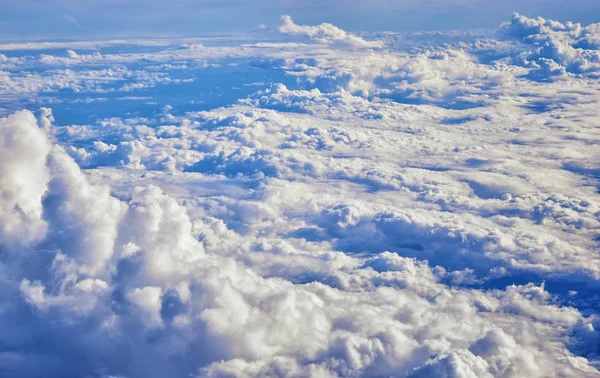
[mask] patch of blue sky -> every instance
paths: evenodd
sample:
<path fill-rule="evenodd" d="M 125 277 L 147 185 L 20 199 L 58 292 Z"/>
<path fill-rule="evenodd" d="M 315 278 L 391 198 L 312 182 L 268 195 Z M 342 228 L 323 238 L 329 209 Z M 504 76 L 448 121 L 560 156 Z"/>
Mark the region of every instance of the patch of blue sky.
<path fill-rule="evenodd" d="M 246 61 L 224 60 L 213 66 L 191 69 L 168 69 L 161 71 L 168 76 L 170 83 L 150 83 L 138 82 L 134 79 L 108 82 L 102 85 L 103 92 L 98 93 L 86 91 L 75 92 L 71 89 L 65 89 L 54 92 L 42 92 L 36 96 L 37 100 L 32 103 L 31 98 L 26 97 L 17 102 L 13 101 L 0 105 L 16 109 L 25 108 L 34 111 L 41 106 L 52 108 L 57 125 L 84 124 L 93 124 L 101 119 L 115 117 L 152 117 L 166 105 L 172 106 L 172 114 L 182 114 L 187 111 L 208 110 L 233 104 L 257 91 L 264 89 L 275 83 L 282 83 L 291 88 L 296 87 L 296 79 L 277 68 L 261 68 Z M 146 72 L 148 65 L 140 64 L 127 65 L 127 69 Z M 78 67 L 83 73 L 89 67 Z M 40 69 L 31 72 L 44 73 Z M 139 88 L 135 88 L 134 84 L 141 84 Z M 132 89 L 122 90 L 129 85 Z"/>

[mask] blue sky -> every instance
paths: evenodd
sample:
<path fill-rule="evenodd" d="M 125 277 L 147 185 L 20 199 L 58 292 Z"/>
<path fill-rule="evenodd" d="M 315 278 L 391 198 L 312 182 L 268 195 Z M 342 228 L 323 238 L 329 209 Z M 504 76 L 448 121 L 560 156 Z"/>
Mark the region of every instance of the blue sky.
<path fill-rule="evenodd" d="M 566 1 L 562 0 L 440 0 L 426 1 L 406 0 L 384 1 L 330 0 L 320 1 L 262 0 L 254 1 L 240 0 L 210 1 L 176 0 L 168 1 L 146 0 L 95 0 L 85 1 L 63 0 L 23 0 L 19 1 L 1 1 L 0 6 L 0 29 L 3 40 L 36 39 L 80 39 L 85 38 L 161 36 L 192 36 L 209 33 L 245 32 L 260 24 L 276 25 L 281 14 L 290 14 L 299 22 L 311 24 L 329 22 L 349 30 L 380 30 L 401 31 L 481 28 L 499 24 L 508 18 L 512 12 L 555 19 L 560 21 L 575 20 L 585 24 L 600 21 L 600 2 L 593 0 Z"/>

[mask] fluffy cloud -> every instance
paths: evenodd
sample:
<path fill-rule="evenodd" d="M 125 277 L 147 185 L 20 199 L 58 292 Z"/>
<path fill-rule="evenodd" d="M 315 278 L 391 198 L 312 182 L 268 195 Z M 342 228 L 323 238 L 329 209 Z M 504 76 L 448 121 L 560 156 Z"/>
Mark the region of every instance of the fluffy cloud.
<path fill-rule="evenodd" d="M 0 173 L 3 179 L 0 185 L 2 222 L 0 229 L 1 241 L 10 244 L 22 242 L 29 243 L 42 239 L 46 231 L 46 224 L 42 218 L 43 209 L 41 199 L 47 188 L 49 177 L 49 172 L 45 162 L 51 146 L 43 131 L 37 127 L 35 117 L 30 112 L 20 112 L 2 120 L 0 127 L 1 160 Z M 22 124 L 34 126 L 23 127 Z"/>
<path fill-rule="evenodd" d="M 23 269 L 15 279 L 23 301 L 38 310 L 39 324 L 34 332 L 46 332 L 43 319 L 57 316 L 66 335 L 75 334 L 87 348 L 101 348 L 116 337 L 130 340 L 122 353 L 134 359 L 152 358 L 168 367 L 180 360 L 181 368 L 206 365 L 199 372 L 203 377 L 230 373 L 242 376 L 303 374 L 337 376 L 396 374 L 418 376 L 436 371 L 452 374 L 545 376 L 552 370 L 575 376 L 595 373 L 592 367 L 575 361 L 565 347 L 551 340 L 586 320 L 576 309 L 554 307 L 543 287 L 523 286 L 490 293 L 447 288 L 439 282 L 445 271 L 430 268 L 427 264 L 386 252 L 365 260 L 361 266 L 351 260 L 326 270 L 333 287 L 316 282 L 299 286 L 280 278 L 263 278 L 242 264 L 222 255 L 224 247 L 217 244 L 207 250 L 194 236 L 193 226 L 185 210 L 157 187 L 136 188 L 127 203 L 114 198 L 101 186 L 91 184 L 60 148 L 47 149 L 44 166 L 47 171 L 47 193 L 37 193 L 49 231 L 43 241 L 29 240 L 29 246 L 53 246 L 54 256 L 46 279 Z M 152 375 L 148 369 L 122 366 L 116 356 L 105 355 L 70 369 L 81 372 L 96 368 L 127 376 Z M 4 120 L 22 133 L 38 133 L 43 144 L 50 144 L 30 113 L 23 113 Z M 345 226 L 361 224 L 359 216 L 334 212 L 344 218 L 327 221 Z M 209 344 L 217 347 L 197 360 L 191 350 L 204 350 Z M 57 373 L 66 368 L 60 364 L 44 367 Z M 23 370 L 18 358 L 12 360 L 12 369 Z M 218 232 L 206 223 L 204 234 Z M 57 350 L 57 362 L 68 357 Z M 21 177 L 34 183 L 38 177 Z M 148 345 L 147 337 L 158 339 Z M 4 147 L 3 153 L 11 152 L 11 147 Z M 493 320 L 502 316 L 502 324 Z"/>
<path fill-rule="evenodd" d="M 302 25 L 296 25 L 290 16 L 285 15 L 281 17 L 283 23 L 277 28 L 280 33 L 307 38 L 318 43 L 330 45 L 336 45 L 355 48 L 374 48 L 383 47 L 382 41 L 369 41 L 349 33 L 329 23 L 324 23 L 316 26 Z"/>
<path fill-rule="evenodd" d="M 529 45 L 534 45 L 534 48 L 522 54 L 521 58 L 535 67 L 543 77 L 564 75 L 568 73 L 590 75 L 597 78 L 600 70 L 600 24 L 594 24 L 584 27 L 580 24 L 571 22 L 563 23 L 542 18 L 532 19 L 515 13 L 510 22 L 503 25 L 502 32 L 511 37 L 516 38 Z"/>
<path fill-rule="evenodd" d="M 7 376 L 183 377 L 260 376 L 355 377 L 359 376 L 598 377 L 599 318 L 596 291 L 600 274 L 597 256 L 600 202 L 597 191 L 598 88 L 588 77 L 566 74 L 563 80 L 537 81 L 527 74 L 537 69 L 514 60 L 516 44 L 488 40 L 403 51 L 368 51 L 376 46 L 327 24 L 306 28 L 284 18 L 283 32 L 311 38 L 318 44 L 258 43 L 232 47 L 181 46 L 153 52 L 96 54 L 70 53 L 58 59 L 44 57 L 35 80 L 47 86 L 66 63 L 78 66 L 75 81 L 120 71 L 115 80 L 148 76 L 148 64 L 193 65 L 210 58 L 224 66 L 246 64 L 253 70 L 282 70 L 298 79 L 297 86 L 276 84 L 231 105 L 202 111 L 183 101 L 143 115 L 127 110 L 95 121 L 57 126 L 51 111 L 44 107 L 38 120 L 27 110 L 0 119 L 0 279 L 0 374 Z M 517 18 L 513 23 L 526 35 L 577 32 L 575 25 Z M 100 66 L 118 62 L 118 69 L 86 68 L 92 62 Z M 593 28 L 577 37 L 594 44 Z M 31 66 L 31 57 L 6 64 Z M 11 78 L 28 82 L 20 72 L 12 71 Z"/>

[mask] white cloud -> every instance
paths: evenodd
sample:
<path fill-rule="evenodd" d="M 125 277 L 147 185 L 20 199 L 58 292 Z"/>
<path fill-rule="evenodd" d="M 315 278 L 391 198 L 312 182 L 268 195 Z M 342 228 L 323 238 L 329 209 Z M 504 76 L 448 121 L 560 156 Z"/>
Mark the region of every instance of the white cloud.
<path fill-rule="evenodd" d="M 321 374 L 325 376 L 400 374 L 425 374 L 434 371 L 477 376 L 505 374 L 541 376 L 557 371 L 566 376 L 582 376 L 595 374 L 592 366 L 570 363 L 570 352 L 553 339 L 585 320 L 576 309 L 555 307 L 545 289 L 531 285 L 487 293 L 466 289 L 451 289 L 440 283 L 445 273 L 424 263 L 389 253 L 379 254 L 358 266 L 352 257 L 334 268 L 336 259 L 320 260 L 336 289 L 319 283 L 297 285 L 280 278 L 264 278 L 252 271 L 258 260 L 249 260 L 249 267 L 222 255 L 235 252 L 225 245 L 213 243 L 208 252 L 195 237 L 191 221 L 183 208 L 156 187 L 135 189 L 128 204 L 119 201 L 94 184 L 89 184 L 77 167 L 55 146 L 48 163 L 50 195 L 44 196 L 44 213 L 57 215 L 45 216 L 50 230 L 44 244 L 53 243 L 68 255 L 56 254 L 48 282 L 30 281 L 26 270 L 19 285 L 25 301 L 41 311 L 38 316 L 58 316 L 72 322 L 95 322 L 104 329 L 100 333 L 80 330 L 77 337 L 92 338 L 97 346 L 105 345 L 111 337 L 126 337 L 134 348 L 121 351 L 144 359 L 155 353 L 167 353 L 159 360 L 164 364 L 171 358 L 188 360 L 187 350 L 194 345 L 217 345 L 213 356 L 205 355 L 201 360 L 211 362 L 200 370 L 201 375 L 211 376 L 228 372 L 243 376 L 271 374 Z M 338 227 L 358 227 L 361 223 L 360 212 L 343 213 Z M 168 338 L 149 347 L 144 340 L 154 331 Z M 205 222 L 199 229 L 208 235 L 219 231 Z M 129 368 L 115 373 L 135 376 L 143 371 Z M 245 245 L 244 238 L 235 237 L 222 243 L 240 243 L 237 249 Z M 16 127 L 34 127 L 26 116 Z M 115 252 L 134 245 L 137 252 L 119 254 Z M 120 291 L 126 292 L 127 303 L 114 296 Z M 369 238 L 368 227 L 356 234 Z M 255 221 L 241 217 L 241 221 L 250 224 Z M 257 204 L 256 211 L 267 204 Z"/>
<path fill-rule="evenodd" d="M 43 108 L 38 122 L 28 110 L 0 119 L 0 222 L 0 310 L 2 342 L 0 364 L 21 375 L 158 377 L 163 376 L 350 376 L 589 377 L 598 376 L 598 300 L 593 292 L 600 276 L 597 254 L 600 203 L 597 192 L 598 89 L 595 81 L 566 69 L 563 80 L 537 82 L 526 75 L 533 69 L 515 60 L 515 44 L 488 40 L 397 51 L 369 51 L 374 45 L 327 24 L 308 28 L 283 20 L 290 33 L 313 39 L 317 44 L 255 43 L 226 47 L 186 46 L 147 53 L 75 53 L 13 60 L 8 64 L 40 70 L 30 76 L 12 68 L 4 77 L 3 97 L 17 91 L 26 99 L 41 88 L 82 88 L 84 92 L 108 90 L 101 81 L 110 77 L 125 84 L 177 83 L 177 77 L 154 75 L 157 64 L 184 66 L 211 62 L 227 68 L 232 59 L 255 70 L 280 69 L 298 78 L 299 88 L 278 84 L 229 106 L 200 112 L 173 97 L 147 114 L 113 110 L 105 100 L 93 104 L 112 109 L 96 123 L 56 126 L 51 110 Z M 517 20 L 525 35 L 569 33 L 578 27 L 537 20 Z M 84 106 L 89 94 L 80 93 L 72 106 Z M 132 109 L 147 97 L 129 98 Z M 595 44 L 592 29 L 581 37 Z"/>
<path fill-rule="evenodd" d="M 316 26 L 302 25 L 296 25 L 290 16 L 285 15 L 281 17 L 282 23 L 278 28 L 279 33 L 287 34 L 295 36 L 304 37 L 322 44 L 333 45 L 337 45 L 355 48 L 376 48 L 383 47 L 382 41 L 368 41 L 347 32 L 329 23 L 324 23 Z"/>
<path fill-rule="evenodd" d="M 161 299 L 162 289 L 159 287 L 149 287 L 137 288 L 127 293 L 127 298 L 136 306 L 140 309 L 150 326 L 159 325 L 163 322 L 162 321 L 160 312 L 161 308 Z"/>
<path fill-rule="evenodd" d="M 47 188 L 49 177 L 49 172 L 45 162 L 51 147 L 44 133 L 37 125 L 35 117 L 30 112 L 21 112 L 0 120 L 0 174 L 2 178 L 0 185 L 0 196 L 2 200 L 0 204 L 1 214 L 0 241 L 11 244 L 24 242 L 26 244 L 37 241 L 44 237 L 46 230 L 46 224 L 42 218 L 42 197 Z"/>
<path fill-rule="evenodd" d="M 569 73 L 590 75 L 598 78 L 600 70 L 600 24 L 594 24 L 584 27 L 580 24 L 571 22 L 563 23 L 538 17 L 537 19 L 528 18 L 518 14 L 514 14 L 510 22 L 503 25 L 502 31 L 511 37 L 516 38 L 527 44 L 533 45 L 530 50 L 523 54 L 522 58 L 537 68 L 544 78 L 565 75 Z"/>

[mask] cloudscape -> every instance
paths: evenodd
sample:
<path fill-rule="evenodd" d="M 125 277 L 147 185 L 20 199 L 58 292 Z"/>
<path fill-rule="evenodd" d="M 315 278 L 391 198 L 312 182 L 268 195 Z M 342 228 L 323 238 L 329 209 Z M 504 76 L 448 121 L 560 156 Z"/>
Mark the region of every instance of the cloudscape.
<path fill-rule="evenodd" d="M 600 377 L 600 5 L 594 1 L 510 1 L 495 3 L 477 0 L 393 1 L 268 1 L 112 1 L 29 0 L 0 6 L 0 377 L 154 378 L 163 377 L 452 377 L 457 378 Z"/>

